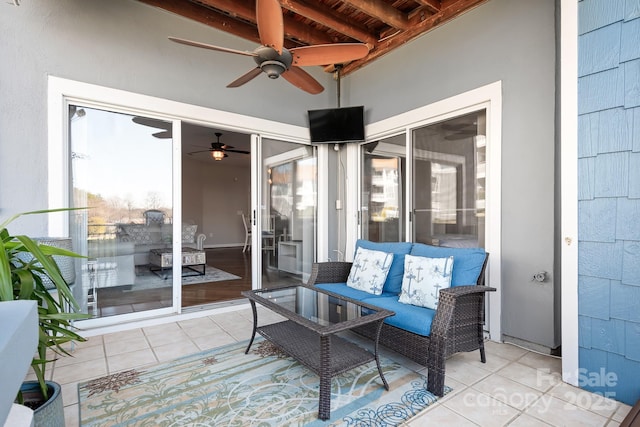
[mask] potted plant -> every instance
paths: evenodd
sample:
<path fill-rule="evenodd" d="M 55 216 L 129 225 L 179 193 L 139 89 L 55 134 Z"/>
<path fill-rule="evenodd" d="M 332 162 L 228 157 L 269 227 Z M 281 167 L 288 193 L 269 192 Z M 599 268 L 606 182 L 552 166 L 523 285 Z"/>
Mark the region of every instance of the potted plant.
<path fill-rule="evenodd" d="M 25 235 L 11 235 L 7 229 L 8 224 L 21 216 L 62 211 L 71 209 L 56 209 L 26 212 L 15 215 L 0 224 L 0 301 L 25 300 L 36 300 L 38 307 L 39 333 L 37 352 L 30 363 L 38 381 L 25 382 L 16 400 L 34 409 L 34 422 L 38 424 L 39 412 L 44 420 L 51 417 L 47 408 L 63 410 L 60 390 L 60 386 L 50 381 L 46 381 L 46 365 L 56 359 L 46 353 L 50 349 L 57 355 L 70 354 L 62 345 L 74 341 L 86 341 L 75 330 L 72 324 L 74 320 L 89 318 L 88 314 L 80 313 L 78 304 L 63 277 L 53 256 L 82 257 L 75 253 L 61 248 L 40 244 L 32 238 Z M 48 288 L 42 283 L 45 275 L 53 285 Z M 59 398 L 58 403 L 51 403 L 53 397 Z M 62 426 L 64 422 L 64 414 L 62 413 Z"/>

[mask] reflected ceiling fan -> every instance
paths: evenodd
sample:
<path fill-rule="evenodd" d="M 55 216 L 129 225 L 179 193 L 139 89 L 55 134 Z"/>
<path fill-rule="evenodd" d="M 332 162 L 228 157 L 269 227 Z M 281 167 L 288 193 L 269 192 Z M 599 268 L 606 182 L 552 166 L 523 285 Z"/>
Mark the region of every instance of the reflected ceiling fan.
<path fill-rule="evenodd" d="M 286 80 L 295 86 L 311 94 L 318 94 L 325 89 L 309 74 L 298 66 L 308 66 L 338 64 L 347 62 L 365 57 L 370 49 L 363 43 L 348 43 L 326 44 L 307 46 L 290 49 L 284 48 L 284 29 L 281 5 L 278 0 L 256 0 L 256 19 L 261 46 L 250 52 L 236 50 L 183 39 L 174 37 L 169 37 L 171 41 L 191 46 L 252 57 L 258 66 L 230 83 L 227 87 L 238 87 L 250 81 L 263 72 L 271 79 L 276 79 L 281 75 Z"/>
<path fill-rule="evenodd" d="M 220 142 L 220 138 L 223 134 L 219 132 L 216 132 L 217 141 L 211 143 L 211 148 L 206 150 L 202 150 L 186 153 L 192 155 L 198 153 L 206 152 L 210 152 L 213 159 L 219 161 L 228 156 L 225 152 L 229 152 L 245 154 L 250 154 L 250 151 L 239 150 L 235 150 L 233 146 L 226 145 Z"/>

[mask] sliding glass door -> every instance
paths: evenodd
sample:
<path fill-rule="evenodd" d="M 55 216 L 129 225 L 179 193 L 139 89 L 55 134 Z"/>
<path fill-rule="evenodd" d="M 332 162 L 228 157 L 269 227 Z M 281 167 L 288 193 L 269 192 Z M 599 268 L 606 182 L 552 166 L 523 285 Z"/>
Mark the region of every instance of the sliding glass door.
<path fill-rule="evenodd" d="M 396 242 L 404 240 L 405 232 L 405 197 L 404 190 L 406 186 L 405 180 L 406 166 L 406 140 L 405 135 L 400 135 L 362 145 L 361 153 L 362 177 L 361 196 L 362 205 L 361 210 L 362 238 L 378 242 Z"/>
<path fill-rule="evenodd" d="M 89 208 L 71 212 L 70 228 L 75 250 L 86 257 L 78 263 L 74 292 L 84 311 L 98 318 L 173 307 L 172 271 L 171 267 L 173 234 L 172 123 L 160 120 L 80 105 L 69 105 L 69 125 L 71 206 Z"/>
<path fill-rule="evenodd" d="M 288 142 L 262 138 L 258 149 L 252 151 L 257 152 L 259 176 L 256 185 L 261 189 L 257 202 L 258 208 L 253 210 L 254 244 L 260 251 L 254 251 L 254 264 L 261 273 L 262 286 L 305 281 L 309 276 L 312 264 L 315 259 L 317 215 L 317 160 L 314 147 Z"/>
<path fill-rule="evenodd" d="M 412 130 L 412 146 L 413 218 L 413 241 L 441 246 L 464 247 L 484 247 L 485 211 L 485 150 L 486 118 L 485 110 L 467 114 Z"/>
<path fill-rule="evenodd" d="M 405 133 L 361 145 L 360 157 L 361 179 L 359 212 L 362 238 L 376 242 L 409 241 L 425 243 L 432 245 L 461 247 L 470 246 L 485 246 L 485 220 L 486 110 L 477 111 L 407 130 L 411 145 L 407 147 L 407 134 Z M 407 204 L 412 207 L 407 216 Z M 410 183 L 406 182 L 406 176 L 410 176 Z"/>

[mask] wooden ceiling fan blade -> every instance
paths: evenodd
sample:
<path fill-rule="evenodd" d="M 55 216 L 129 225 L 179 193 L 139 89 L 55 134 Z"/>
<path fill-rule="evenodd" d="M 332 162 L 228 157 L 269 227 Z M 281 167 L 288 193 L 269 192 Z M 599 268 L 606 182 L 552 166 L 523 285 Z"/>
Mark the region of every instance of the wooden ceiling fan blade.
<path fill-rule="evenodd" d="M 369 53 L 369 49 L 365 44 L 359 43 L 338 43 L 334 44 L 328 44 L 307 46 L 291 49 L 290 52 L 293 57 L 293 65 L 300 66 L 309 66 L 335 64 L 347 62 L 365 57 Z"/>
<path fill-rule="evenodd" d="M 281 6 L 278 0 L 256 0 L 256 19 L 260 40 L 263 45 L 271 47 L 276 50 L 279 54 L 282 54 L 284 39 L 284 30 L 282 10 Z"/>
<path fill-rule="evenodd" d="M 222 47 L 199 42 L 183 39 L 175 37 L 169 36 L 168 39 L 174 42 L 190 46 L 212 50 L 217 51 L 235 54 L 254 57 L 259 56 L 253 52 L 239 51 L 239 50 Z"/>
<path fill-rule="evenodd" d="M 241 86 L 253 79 L 262 73 L 262 70 L 258 67 L 256 67 L 237 79 L 227 85 L 228 88 L 233 88 Z"/>
<path fill-rule="evenodd" d="M 131 119 L 134 123 L 154 128 L 166 130 L 170 130 L 172 125 L 171 122 L 169 122 L 157 119 L 154 119 L 142 116 L 135 116 Z"/>
<path fill-rule="evenodd" d="M 165 130 L 151 134 L 155 137 L 161 139 L 168 139 L 172 138 L 172 131 L 170 130 Z"/>
<path fill-rule="evenodd" d="M 295 86 L 311 94 L 317 94 L 321 93 L 324 89 L 322 85 L 318 82 L 309 74 L 305 71 L 298 67 L 292 66 L 290 69 L 281 74 L 282 77 Z"/>
<path fill-rule="evenodd" d="M 189 155 L 198 154 L 196 153 L 210 152 L 214 150 L 208 149 L 206 150 L 202 150 L 191 152 L 186 153 Z"/>
<path fill-rule="evenodd" d="M 228 149 L 223 150 L 226 152 L 240 153 L 243 154 L 251 154 L 249 153 L 251 152 L 242 150 Z"/>

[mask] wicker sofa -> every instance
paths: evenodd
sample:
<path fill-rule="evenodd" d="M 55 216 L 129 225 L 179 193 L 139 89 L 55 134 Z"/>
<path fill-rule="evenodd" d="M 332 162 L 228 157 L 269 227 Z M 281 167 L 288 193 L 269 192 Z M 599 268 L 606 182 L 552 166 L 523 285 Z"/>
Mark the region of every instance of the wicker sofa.
<path fill-rule="evenodd" d="M 390 243 L 376 243 L 359 239 L 356 246 L 372 250 L 393 253 L 393 259 L 381 295 L 376 295 L 345 285 L 352 266 L 352 262 L 326 262 L 314 264 L 307 286 L 317 287 L 334 294 L 358 300 L 393 311 L 395 315 L 385 320 L 379 339 L 380 344 L 402 354 L 428 368 L 428 390 L 438 396 L 444 395 L 445 359 L 456 352 L 480 350 L 481 362 L 486 363 L 483 339 L 484 307 L 484 292 L 496 290 L 485 285 L 485 273 L 488 255 L 482 248 L 448 248 L 408 242 Z M 423 257 L 436 258 L 454 257 L 451 287 L 440 290 L 437 310 L 398 302 L 403 274 L 406 254 Z M 373 340 L 377 331 L 372 327 L 361 327 L 355 331 Z"/>

